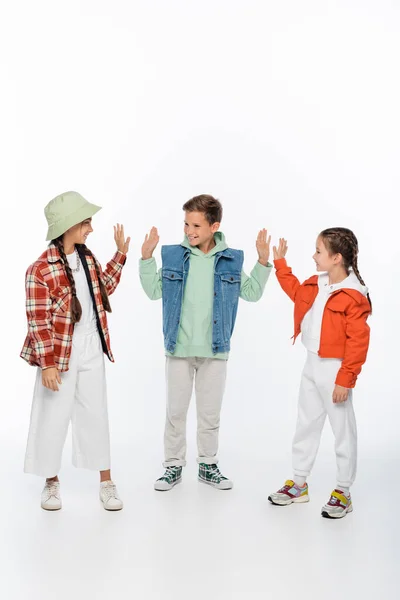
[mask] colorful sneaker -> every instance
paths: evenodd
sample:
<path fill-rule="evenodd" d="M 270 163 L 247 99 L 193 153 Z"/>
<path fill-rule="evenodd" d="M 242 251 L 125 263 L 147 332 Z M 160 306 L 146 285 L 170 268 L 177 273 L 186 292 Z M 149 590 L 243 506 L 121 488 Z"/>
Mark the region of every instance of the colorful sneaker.
<path fill-rule="evenodd" d="M 198 479 L 202 482 L 212 486 L 218 489 L 225 490 L 231 489 L 233 486 L 233 482 L 227 478 L 222 475 L 218 468 L 217 464 L 210 464 L 200 463 L 199 468 Z"/>
<path fill-rule="evenodd" d="M 62 504 L 60 494 L 60 483 L 57 481 L 46 481 L 41 497 L 41 506 L 44 510 L 48 510 L 50 511 L 55 510 L 59 510 L 62 508 Z"/>
<path fill-rule="evenodd" d="M 171 466 L 166 468 L 164 475 L 156 481 L 154 485 L 154 489 L 158 491 L 167 491 L 172 489 L 176 485 L 182 481 L 182 466 Z"/>
<path fill-rule="evenodd" d="M 353 512 L 353 507 L 350 493 L 348 496 L 345 493 L 338 489 L 335 489 L 332 493 L 330 499 L 328 503 L 322 507 L 321 513 L 323 517 L 328 518 L 340 518 L 344 517 L 348 513 Z"/>
<path fill-rule="evenodd" d="M 275 493 L 273 493 L 267 498 L 271 503 L 275 505 L 285 506 L 294 503 L 304 503 L 309 501 L 308 488 L 308 483 L 304 487 L 300 487 L 291 480 L 287 480 L 284 486 Z"/>
<path fill-rule="evenodd" d="M 100 484 L 100 499 L 103 504 L 105 510 L 113 511 L 117 511 L 123 509 L 123 503 L 118 494 L 116 486 L 110 479 L 109 481 L 105 481 Z"/>

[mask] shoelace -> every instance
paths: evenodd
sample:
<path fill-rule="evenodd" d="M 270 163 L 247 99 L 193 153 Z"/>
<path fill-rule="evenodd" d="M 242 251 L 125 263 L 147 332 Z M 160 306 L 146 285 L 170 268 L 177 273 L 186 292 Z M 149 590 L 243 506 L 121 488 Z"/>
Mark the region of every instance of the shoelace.
<path fill-rule="evenodd" d="M 114 484 L 108 484 L 110 485 L 104 486 L 102 490 L 106 497 L 107 502 L 110 498 L 112 498 L 119 499 L 117 498 L 116 485 Z"/>
<path fill-rule="evenodd" d="M 49 498 L 53 496 L 57 498 L 58 498 L 59 491 L 59 487 L 58 482 L 46 482 L 46 491 L 48 495 L 48 499 Z"/>
<path fill-rule="evenodd" d="M 162 478 L 160 479 L 164 479 L 168 481 L 170 479 L 174 477 L 178 474 L 180 467 L 174 466 L 170 467 L 167 467 L 165 472 Z"/>
<path fill-rule="evenodd" d="M 212 478 L 213 479 L 225 479 L 224 477 L 219 470 L 217 466 L 214 467 L 209 469 L 208 471 Z"/>

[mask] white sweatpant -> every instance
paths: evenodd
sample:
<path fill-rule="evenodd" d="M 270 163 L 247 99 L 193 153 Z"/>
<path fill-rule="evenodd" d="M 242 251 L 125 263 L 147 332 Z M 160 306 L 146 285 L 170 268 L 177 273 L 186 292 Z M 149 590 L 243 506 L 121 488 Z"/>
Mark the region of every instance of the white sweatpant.
<path fill-rule="evenodd" d="M 226 379 L 227 361 L 222 359 L 202 358 L 188 358 L 166 357 L 166 368 L 167 406 L 164 441 L 165 460 L 163 466 L 186 466 L 186 420 L 193 389 L 193 382 L 195 378 L 195 387 L 197 411 L 197 429 L 198 463 L 213 464 L 219 462 L 217 457 L 220 419 L 220 414 Z"/>
<path fill-rule="evenodd" d="M 328 415 L 335 439 L 335 447 L 337 467 L 337 486 L 349 488 L 355 480 L 357 464 L 357 434 L 356 423 L 353 405 L 352 390 L 349 390 L 348 400 L 343 403 L 334 404 L 332 399 L 337 373 L 341 365 L 342 360 L 321 358 L 316 353 L 308 352 L 306 363 L 302 375 L 299 397 L 297 425 L 293 443 L 292 451 L 294 475 L 298 477 L 305 477 L 309 476 L 315 461 L 325 420 Z"/>
<path fill-rule="evenodd" d="M 42 385 L 42 370 L 38 368 L 32 406 L 30 426 L 25 461 L 25 472 L 48 478 L 56 476 L 60 470 L 63 449 L 70 421 L 72 422 L 73 447 L 73 464 L 77 467 L 100 471 L 110 469 L 109 432 L 104 357 L 100 337 L 96 327 L 82 331 L 76 327 L 73 337 L 71 356 L 68 371 L 60 373 L 62 382 L 57 393 Z"/>

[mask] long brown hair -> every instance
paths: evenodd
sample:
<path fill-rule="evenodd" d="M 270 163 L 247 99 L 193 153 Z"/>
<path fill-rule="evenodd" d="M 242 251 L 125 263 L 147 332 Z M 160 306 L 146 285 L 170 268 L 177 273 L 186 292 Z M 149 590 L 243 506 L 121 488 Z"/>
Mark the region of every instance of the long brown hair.
<path fill-rule="evenodd" d="M 70 267 L 65 253 L 63 241 L 63 235 L 51 241 L 56 246 L 63 261 L 67 277 L 71 287 L 72 295 L 71 312 L 73 325 L 74 324 L 80 321 L 82 314 L 82 308 L 76 293 L 76 287 L 72 271 Z M 91 256 L 94 262 L 100 289 L 103 307 L 108 312 L 112 312 L 107 292 L 104 284 L 101 278 L 100 266 L 90 250 L 83 244 L 76 244 L 76 246 L 83 250 L 83 253 L 88 256 Z"/>
<path fill-rule="evenodd" d="M 330 254 L 341 253 L 343 260 L 343 265 L 348 275 L 351 267 L 362 286 L 366 286 L 362 278 L 358 268 L 358 256 L 359 250 L 358 245 L 358 241 L 354 233 L 350 229 L 339 227 L 325 229 L 319 234 Z M 372 304 L 369 293 L 367 295 L 371 308 L 371 314 L 372 312 Z"/>

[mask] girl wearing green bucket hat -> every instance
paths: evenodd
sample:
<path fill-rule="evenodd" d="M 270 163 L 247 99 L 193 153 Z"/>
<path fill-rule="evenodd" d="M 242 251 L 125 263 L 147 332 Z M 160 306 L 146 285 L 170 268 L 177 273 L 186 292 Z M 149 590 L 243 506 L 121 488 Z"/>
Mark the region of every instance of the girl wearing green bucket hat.
<path fill-rule="evenodd" d="M 26 275 L 26 308 L 28 323 L 28 331 L 21 355 L 28 363 L 38 367 L 34 393 L 25 462 L 25 472 L 45 477 L 46 481 L 41 500 L 41 507 L 47 510 L 61 509 L 60 487 L 58 476 L 61 465 L 62 453 L 70 421 L 72 425 L 74 466 L 100 471 L 100 498 L 106 510 L 119 510 L 124 506 L 111 479 L 109 439 L 104 354 L 113 362 L 106 313 L 111 311 L 108 296 L 114 292 L 119 282 L 131 239 L 125 239 L 123 225 L 113 227 L 117 251 L 104 270 L 86 245 L 86 239 L 93 230 L 91 220 L 101 207 L 91 204 L 76 192 L 67 192 L 51 200 L 45 209 L 48 226 L 47 241 L 51 241 L 47 249 L 28 269 Z"/>

